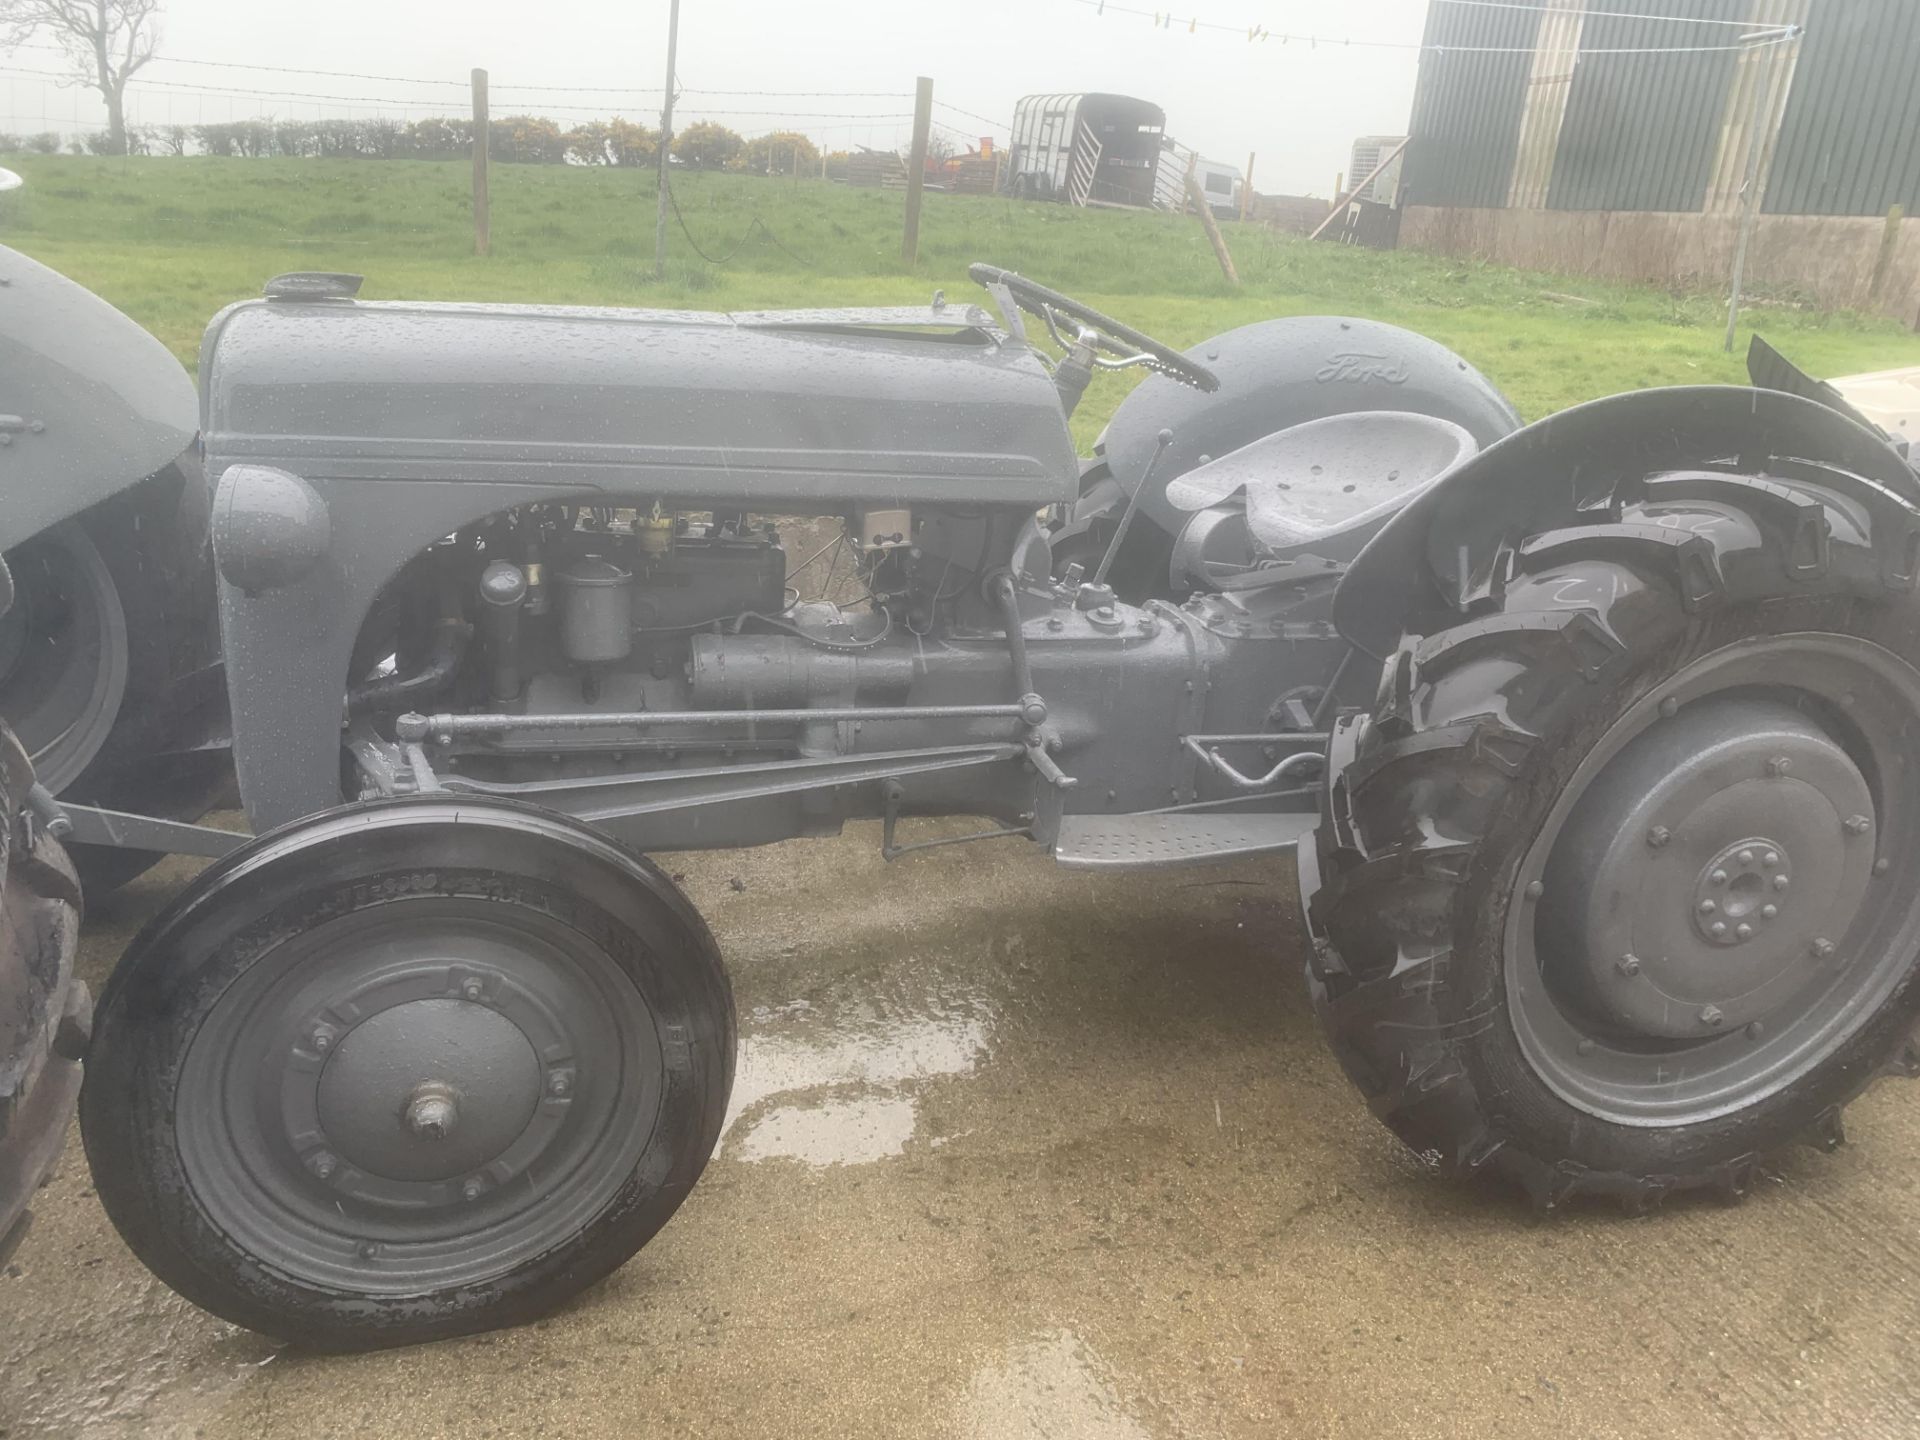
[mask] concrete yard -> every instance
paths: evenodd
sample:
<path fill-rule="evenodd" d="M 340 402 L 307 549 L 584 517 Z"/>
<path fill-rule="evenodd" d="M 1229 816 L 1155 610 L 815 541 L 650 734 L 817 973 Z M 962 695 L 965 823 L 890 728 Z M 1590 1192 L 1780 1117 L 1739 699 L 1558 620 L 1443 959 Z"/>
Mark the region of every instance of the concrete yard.
<path fill-rule="evenodd" d="M 999 841 L 881 862 L 873 826 L 838 839 L 668 860 L 712 924 L 732 967 L 744 1034 L 733 1121 L 706 1178 L 660 1238 L 610 1281 L 551 1319 L 520 1331 L 353 1359 L 303 1356 L 206 1317 L 150 1279 L 112 1232 L 92 1194 L 76 1139 L 24 1245 L 0 1277 L 0 1436 L 169 1437 L 812 1436 L 1091 1440 L 1308 1435 L 1915 1435 L 1920 1423 L 1920 1093 L 1885 1084 L 1849 1111 L 1850 1144 L 1835 1155 L 1787 1154 L 1744 1206 L 1687 1203 L 1640 1221 L 1600 1208 L 1545 1222 L 1504 1193 L 1431 1181 L 1370 1117 L 1322 1047 L 1303 993 L 1293 882 L 1281 865 L 1094 879 L 1057 871 L 1021 841 Z M 127 938 L 187 872 L 175 861 L 90 915 L 85 973 L 97 987 Z"/>

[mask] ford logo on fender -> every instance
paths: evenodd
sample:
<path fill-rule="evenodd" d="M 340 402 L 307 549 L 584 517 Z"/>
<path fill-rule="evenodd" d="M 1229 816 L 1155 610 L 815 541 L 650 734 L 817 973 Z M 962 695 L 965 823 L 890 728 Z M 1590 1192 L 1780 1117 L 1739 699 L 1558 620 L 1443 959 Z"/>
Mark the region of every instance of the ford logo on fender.
<path fill-rule="evenodd" d="M 1403 384 L 1409 377 L 1404 366 L 1386 356 L 1365 352 L 1345 352 L 1332 355 L 1316 375 L 1316 379 L 1323 383 L 1338 381 L 1359 384 L 1372 380 L 1394 385 Z"/>

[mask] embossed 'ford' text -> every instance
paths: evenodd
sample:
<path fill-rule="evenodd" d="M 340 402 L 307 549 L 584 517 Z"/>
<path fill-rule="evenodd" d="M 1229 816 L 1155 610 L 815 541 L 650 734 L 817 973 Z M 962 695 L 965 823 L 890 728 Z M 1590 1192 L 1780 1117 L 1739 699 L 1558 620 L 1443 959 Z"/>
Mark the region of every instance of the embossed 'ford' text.
<path fill-rule="evenodd" d="M 1322 383 L 1333 382 L 1363 383 L 1373 381 L 1394 385 L 1403 384 L 1410 377 L 1403 365 L 1387 356 L 1368 352 L 1343 352 L 1332 355 L 1316 374 L 1316 379 Z"/>

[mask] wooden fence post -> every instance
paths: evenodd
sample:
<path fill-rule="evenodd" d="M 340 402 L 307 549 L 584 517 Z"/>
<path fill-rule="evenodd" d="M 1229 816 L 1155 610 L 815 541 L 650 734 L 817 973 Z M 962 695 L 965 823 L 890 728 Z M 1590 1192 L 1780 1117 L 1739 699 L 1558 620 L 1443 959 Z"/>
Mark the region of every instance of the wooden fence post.
<path fill-rule="evenodd" d="M 910 267 L 917 263 L 917 251 L 925 167 L 930 133 L 933 81 L 926 76 L 917 79 L 916 102 L 911 150 L 908 168 L 902 255 L 903 262 Z"/>
<path fill-rule="evenodd" d="M 1231 255 L 1207 197 L 1197 178 L 1198 151 L 1192 153 L 1186 170 L 1184 186 L 1186 194 L 1197 208 L 1202 225 L 1224 274 L 1229 283 L 1237 287 L 1240 283 Z"/>
<path fill-rule="evenodd" d="M 472 154 L 472 193 L 475 255 L 483 257 L 490 255 L 490 230 L 489 169 L 490 129 L 487 70 L 475 67 L 471 72 L 473 115 Z"/>
<path fill-rule="evenodd" d="M 1247 167 L 1243 181 L 1240 214 L 1241 221 L 1246 222 L 1252 213 L 1253 197 L 1253 177 L 1256 156 L 1255 152 L 1250 152 Z"/>
<path fill-rule="evenodd" d="M 1877 304 L 1882 297 L 1902 227 L 1903 207 L 1896 203 L 1889 208 L 1884 224 L 1882 237 L 1868 291 L 1868 304 Z"/>

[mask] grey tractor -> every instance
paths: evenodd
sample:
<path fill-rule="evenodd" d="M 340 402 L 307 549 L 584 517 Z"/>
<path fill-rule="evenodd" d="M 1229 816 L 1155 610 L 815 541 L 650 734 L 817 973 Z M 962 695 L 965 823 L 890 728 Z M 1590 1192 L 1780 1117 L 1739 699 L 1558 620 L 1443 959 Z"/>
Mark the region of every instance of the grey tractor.
<path fill-rule="evenodd" d="M 687 1197 L 718 1138 L 733 1072 L 736 1018 L 715 940 L 649 852 L 762 843 L 876 819 L 889 857 L 983 836 L 1022 836 L 1061 866 L 1093 871 L 1296 854 L 1309 923 L 1306 982 L 1337 1057 L 1378 1116 L 1436 1173 L 1504 1176 L 1546 1207 L 1597 1195 L 1643 1210 L 1678 1192 L 1745 1193 L 1768 1153 L 1801 1137 L 1836 1144 L 1841 1108 L 1882 1070 L 1909 1070 L 1920 995 L 1920 814 L 1910 802 L 1920 757 L 1920 483 L 1901 448 L 1765 351 L 1753 387 L 1672 388 L 1599 400 L 1526 427 L 1486 379 L 1434 342 L 1357 318 L 1267 320 L 1178 351 L 1018 274 L 979 265 L 980 300 L 891 310 L 719 314 L 360 301 L 356 276 L 292 274 L 211 322 L 200 359 L 200 427 L 237 787 L 257 839 L 78 799 L 58 808 L 72 840 L 219 857 L 138 937 L 101 1000 L 81 1112 L 100 1197 L 136 1252 L 182 1294 L 237 1322 L 319 1347 L 397 1345 L 531 1318 L 625 1262 Z M 1083 461 L 1067 422 L 1096 370 L 1149 371 Z M 926 833 L 918 818 L 978 816 L 978 829 Z"/>

